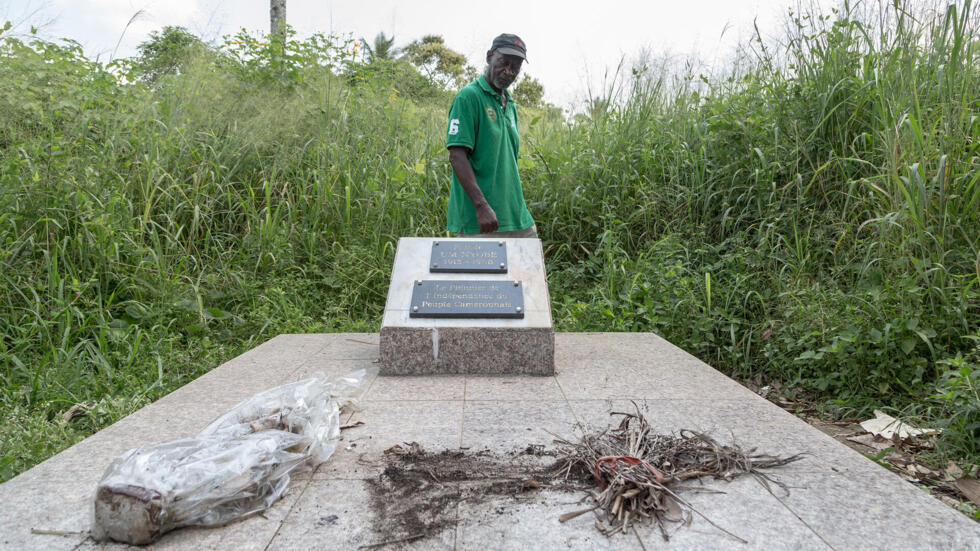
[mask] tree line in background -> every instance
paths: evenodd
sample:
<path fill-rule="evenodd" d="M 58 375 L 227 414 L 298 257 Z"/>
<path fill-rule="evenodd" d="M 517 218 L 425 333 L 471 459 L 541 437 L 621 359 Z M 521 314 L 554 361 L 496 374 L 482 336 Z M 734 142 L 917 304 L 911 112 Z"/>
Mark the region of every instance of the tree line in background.
<path fill-rule="evenodd" d="M 910 14 L 907 8 L 853 3 L 833 12 L 790 14 L 790 34 L 782 45 L 754 39 L 735 68 L 717 77 L 636 67 L 620 74 L 620 85 L 595 93 L 587 111 L 571 118 L 528 97 L 521 105 L 521 179 L 545 249 L 554 320 L 558 331 L 653 331 L 734 377 L 823 409 L 829 415 L 865 416 L 877 407 L 944 430 L 933 459 L 976 463 L 980 454 L 980 144 L 980 35 L 976 6 L 967 1 L 938 11 Z M 467 79 L 467 67 L 436 37 L 424 37 L 396 51 L 393 38 L 380 35 L 370 42 L 328 37 L 230 35 L 219 45 L 207 45 L 180 29 L 164 29 L 141 47 L 138 56 L 106 65 L 86 58 L 76 43 L 0 38 L 0 305 L 0 478 L 7 478 L 279 332 L 378 331 L 398 237 L 443 235 L 451 172 L 443 142 L 451 89 Z"/>
<path fill-rule="evenodd" d="M 381 32 L 376 35 L 372 41 L 345 39 L 344 44 L 350 52 L 350 59 L 345 61 L 342 73 L 352 79 L 369 80 L 373 84 L 388 85 L 414 99 L 428 99 L 447 96 L 446 92 L 456 90 L 480 76 L 480 70 L 468 64 L 465 56 L 447 46 L 440 35 L 427 35 L 401 48 L 395 47 L 395 37 Z M 208 45 L 182 27 L 168 26 L 159 31 L 152 32 L 149 40 L 138 46 L 138 53 L 129 65 L 138 79 L 151 84 L 163 76 L 180 72 L 181 66 L 207 52 L 219 55 L 221 50 Z M 282 61 L 287 65 L 291 56 L 309 49 L 293 39 L 295 33 L 285 24 L 279 32 L 270 34 L 265 41 L 254 43 L 246 33 L 241 33 L 229 44 L 242 46 L 249 41 L 249 52 L 256 44 L 282 51 Z M 544 107 L 544 89 L 540 82 L 525 73 L 510 91 L 519 105 L 534 108 Z M 325 37 L 318 35 L 305 42 L 324 43 Z M 330 62 L 326 58 L 318 62 Z"/>

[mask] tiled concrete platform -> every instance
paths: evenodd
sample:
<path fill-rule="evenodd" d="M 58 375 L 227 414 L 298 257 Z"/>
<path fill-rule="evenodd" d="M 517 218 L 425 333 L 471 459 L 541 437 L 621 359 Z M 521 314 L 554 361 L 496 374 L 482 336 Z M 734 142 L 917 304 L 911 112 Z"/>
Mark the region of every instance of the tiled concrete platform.
<path fill-rule="evenodd" d="M 742 546 L 700 519 L 676 531 L 668 545 L 653 531 L 641 530 L 642 542 L 635 536 L 601 537 L 587 514 L 560 525 L 558 515 L 582 508 L 573 495 L 549 491 L 533 492 L 523 499 L 501 498 L 482 504 L 464 502 L 456 506 L 456 526 L 424 540 L 386 546 L 382 549 L 890 549 L 980 549 L 980 526 L 653 334 L 557 334 L 555 377 L 434 376 L 430 377 L 374 377 L 368 384 L 363 410 L 352 416 L 365 424 L 346 431 L 338 452 L 315 472 L 295 479 L 286 497 L 263 515 L 216 529 L 184 529 L 165 535 L 152 549 L 232 549 L 237 550 L 354 549 L 381 541 L 370 524 L 376 513 L 370 503 L 367 481 L 380 473 L 382 451 L 397 443 L 417 441 L 430 450 L 464 447 L 505 451 L 552 441 L 546 431 L 573 437 L 576 423 L 607 426 L 609 411 L 628 408 L 632 399 L 648 409 L 648 419 L 662 432 L 688 428 L 708 430 L 721 439 L 733 434 L 740 444 L 775 453 L 810 452 L 806 459 L 773 472 L 792 489 L 790 495 L 768 493 L 753 477 L 707 484 L 727 494 L 686 494 L 690 501 L 712 520 L 750 542 Z M 100 545 L 86 538 L 90 496 L 105 466 L 116 456 L 133 446 L 191 435 L 234 404 L 260 390 L 322 371 L 331 376 L 374 364 L 378 356 L 378 336 L 373 334 L 281 335 L 0 486 L 0 549 L 123 549 L 124 545 Z"/>

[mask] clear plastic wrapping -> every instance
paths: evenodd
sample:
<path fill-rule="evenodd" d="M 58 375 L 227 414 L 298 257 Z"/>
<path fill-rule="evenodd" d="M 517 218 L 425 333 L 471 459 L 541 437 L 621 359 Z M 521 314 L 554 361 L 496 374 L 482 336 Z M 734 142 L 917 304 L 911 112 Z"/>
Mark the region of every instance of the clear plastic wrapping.
<path fill-rule="evenodd" d="M 365 369 L 330 381 L 320 376 L 266 390 L 240 403 L 210 424 L 195 437 L 144 446 L 128 451 L 112 462 L 99 482 L 93 502 L 92 536 L 99 541 L 109 539 L 135 544 L 150 543 L 166 532 L 183 526 L 217 526 L 267 509 L 285 493 L 292 473 L 301 468 L 311 468 L 327 460 L 334 451 L 340 436 L 340 408 L 353 406 L 367 374 Z"/>

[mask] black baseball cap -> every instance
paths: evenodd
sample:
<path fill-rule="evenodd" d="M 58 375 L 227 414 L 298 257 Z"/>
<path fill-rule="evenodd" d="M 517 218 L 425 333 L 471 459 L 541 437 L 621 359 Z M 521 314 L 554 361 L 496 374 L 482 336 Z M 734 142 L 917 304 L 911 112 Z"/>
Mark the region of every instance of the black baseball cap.
<path fill-rule="evenodd" d="M 491 51 L 499 51 L 504 54 L 518 56 L 526 61 L 526 46 L 523 40 L 516 35 L 504 33 L 498 36 L 494 39 L 491 47 Z"/>

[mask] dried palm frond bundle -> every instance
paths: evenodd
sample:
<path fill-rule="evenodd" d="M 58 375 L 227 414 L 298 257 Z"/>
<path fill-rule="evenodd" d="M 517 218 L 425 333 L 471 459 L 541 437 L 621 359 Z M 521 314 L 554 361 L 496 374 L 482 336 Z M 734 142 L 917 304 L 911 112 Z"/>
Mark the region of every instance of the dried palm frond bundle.
<path fill-rule="evenodd" d="M 802 458 L 802 454 L 780 457 L 743 449 L 736 444 L 724 445 L 704 433 L 681 429 L 678 435 L 655 434 L 637 407 L 635 413 L 615 412 L 610 414 L 623 417 L 617 427 L 582 436 L 577 443 L 559 438 L 559 459 L 553 474 L 567 481 L 576 480 L 593 488 L 594 507 L 562 515 L 562 522 L 587 512 L 595 511 L 598 518 L 596 526 L 605 536 L 628 531 L 641 521 L 657 525 L 665 540 L 669 539 L 666 522 L 690 523 L 695 513 L 719 529 L 739 541 L 745 541 L 703 516 L 677 493 L 692 488 L 681 485 L 682 481 L 707 477 L 728 480 L 747 474 L 757 477 L 768 490 L 771 482 L 788 491 L 785 485 L 762 472 L 763 469 L 785 465 Z"/>

